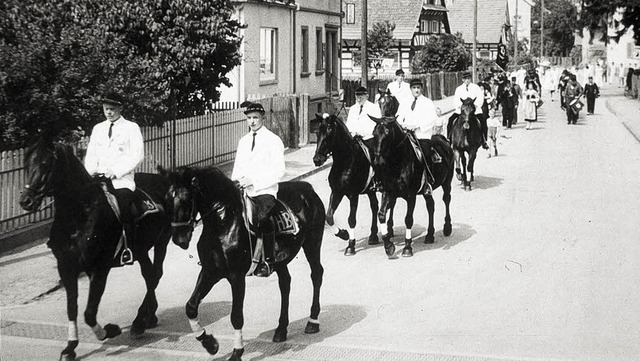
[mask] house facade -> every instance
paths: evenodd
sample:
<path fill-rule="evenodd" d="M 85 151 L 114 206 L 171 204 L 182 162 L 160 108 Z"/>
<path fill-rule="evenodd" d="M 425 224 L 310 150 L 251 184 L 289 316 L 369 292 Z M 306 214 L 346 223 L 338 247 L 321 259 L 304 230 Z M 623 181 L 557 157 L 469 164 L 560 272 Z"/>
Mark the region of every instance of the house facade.
<path fill-rule="evenodd" d="M 393 55 L 384 59 L 370 59 L 373 66 L 379 66 L 372 72 L 387 74 L 392 74 L 401 67 L 405 72 L 410 73 L 410 62 L 414 53 L 422 48 L 430 35 L 442 33 L 450 33 L 449 22 L 445 0 L 399 0 L 395 1 L 381 0 L 368 0 L 367 26 L 370 30 L 374 24 L 386 21 L 392 22 L 396 26 L 393 33 L 394 41 L 394 48 Z M 362 17 L 363 13 L 362 0 L 343 0 L 342 10 L 345 15 L 342 28 L 342 63 L 343 77 L 359 77 L 361 73 L 361 67 L 354 59 L 354 51 L 359 51 L 361 46 L 362 24 Z"/>
<path fill-rule="evenodd" d="M 341 23 L 340 0 L 237 0 L 232 2 L 236 12 L 236 18 L 247 27 L 241 30 L 243 41 L 240 51 L 243 57 L 241 65 L 233 69 L 228 76 L 233 86 L 221 88 L 221 101 L 232 101 L 239 102 L 261 95 L 308 93 L 312 99 L 323 99 L 338 91 L 340 80 L 339 48 L 341 35 L 340 29 Z"/>

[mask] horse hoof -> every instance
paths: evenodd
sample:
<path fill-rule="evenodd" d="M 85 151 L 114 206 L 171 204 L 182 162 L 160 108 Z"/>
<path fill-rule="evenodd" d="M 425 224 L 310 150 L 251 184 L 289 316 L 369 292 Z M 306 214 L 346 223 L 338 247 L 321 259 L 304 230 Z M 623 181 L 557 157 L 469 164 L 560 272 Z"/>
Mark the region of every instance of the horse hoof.
<path fill-rule="evenodd" d="M 60 361 L 74 361 L 76 357 L 76 353 L 73 351 L 72 351 L 68 353 L 61 353 L 59 360 Z"/>
<path fill-rule="evenodd" d="M 141 338 L 143 335 L 145 331 L 145 327 L 138 325 L 134 320 L 134 322 L 131 327 L 130 332 L 131 337 L 137 339 Z"/>
<path fill-rule="evenodd" d="M 158 323 L 158 318 L 154 315 L 152 315 L 145 320 L 145 328 L 147 329 L 151 329 L 157 327 Z"/>
<path fill-rule="evenodd" d="M 309 334 L 313 334 L 318 333 L 320 329 L 319 324 L 319 323 L 308 322 L 305 328 L 304 333 Z"/>
<path fill-rule="evenodd" d="M 219 343 L 218 342 L 212 335 L 205 334 L 201 336 L 196 338 L 199 342 L 200 341 L 202 345 L 210 355 L 215 355 L 218 351 L 219 347 Z"/>
<path fill-rule="evenodd" d="M 106 333 L 105 339 L 113 338 L 118 336 L 123 333 L 122 332 L 121 328 L 117 325 L 113 324 L 106 324 L 103 329 Z"/>
<path fill-rule="evenodd" d="M 413 252 L 411 247 L 406 247 L 403 249 L 402 256 L 403 257 L 411 257 L 413 256 Z"/>
<path fill-rule="evenodd" d="M 435 242 L 433 235 L 430 236 L 429 235 L 425 236 L 425 238 L 424 243 L 427 244 L 434 244 Z"/>
<path fill-rule="evenodd" d="M 272 342 L 277 343 L 283 342 L 287 340 L 287 332 L 286 328 L 284 329 L 277 328 L 275 332 L 273 337 Z"/>
<path fill-rule="evenodd" d="M 452 226 L 449 222 L 449 224 L 445 224 L 444 229 L 443 227 L 443 232 L 444 236 L 450 236 L 452 232 Z"/>
<path fill-rule="evenodd" d="M 371 235 L 368 240 L 368 245 L 376 245 L 380 243 L 379 239 L 377 235 Z"/>
<path fill-rule="evenodd" d="M 388 257 L 390 258 L 395 254 L 396 248 L 394 244 L 392 243 L 388 244 L 390 245 L 385 245 L 385 251 Z"/>
<path fill-rule="evenodd" d="M 355 248 L 353 248 L 349 246 L 350 247 L 345 248 L 344 255 L 347 256 L 354 256 L 356 253 Z"/>
<path fill-rule="evenodd" d="M 346 229 L 341 229 L 334 235 L 341 239 L 346 241 L 349 240 L 349 234 Z"/>
<path fill-rule="evenodd" d="M 234 347 L 231 357 L 227 360 L 230 361 L 241 361 L 241 356 L 242 356 L 244 352 L 244 348 L 239 349 L 235 349 Z"/>

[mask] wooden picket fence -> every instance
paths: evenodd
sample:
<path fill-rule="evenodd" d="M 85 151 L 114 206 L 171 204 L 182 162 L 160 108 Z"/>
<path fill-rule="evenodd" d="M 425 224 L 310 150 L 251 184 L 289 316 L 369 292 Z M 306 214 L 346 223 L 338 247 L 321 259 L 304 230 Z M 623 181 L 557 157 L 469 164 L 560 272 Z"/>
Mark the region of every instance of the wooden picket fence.
<path fill-rule="evenodd" d="M 235 158 L 236 148 L 239 140 L 248 130 L 243 109 L 230 109 L 192 117 L 175 121 L 176 166 L 201 166 L 218 165 L 231 161 Z M 52 218 L 54 212 L 52 200 L 48 198 L 42 202 L 48 207 L 27 214 L 19 205 L 19 197 L 26 183 L 24 164 L 25 149 L 1 152 L 0 163 L 0 235 L 32 223 Z M 253 101 L 260 102 L 266 110 L 265 125 L 282 139 L 286 147 L 297 147 L 301 139 L 309 137 L 299 132 L 309 130 L 307 112 L 309 99 L 308 95 L 297 96 L 293 95 L 286 96 L 254 97 Z M 170 168 L 172 155 L 171 142 L 174 126 L 173 122 L 166 122 L 163 127 L 140 127 L 145 143 L 145 158 L 135 171 L 155 173 L 158 165 Z M 88 137 L 79 141 L 74 147 L 79 158 L 84 158 Z"/>

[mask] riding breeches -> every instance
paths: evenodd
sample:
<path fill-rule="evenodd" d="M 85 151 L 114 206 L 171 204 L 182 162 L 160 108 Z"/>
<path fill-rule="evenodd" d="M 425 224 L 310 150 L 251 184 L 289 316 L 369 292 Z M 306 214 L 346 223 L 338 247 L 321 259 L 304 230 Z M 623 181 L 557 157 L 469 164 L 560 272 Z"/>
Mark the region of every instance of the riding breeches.
<path fill-rule="evenodd" d="M 133 222 L 132 217 L 132 207 L 135 195 L 134 192 L 127 188 L 121 188 L 117 189 L 113 189 L 113 193 L 118 201 L 118 205 L 120 209 L 121 219 L 123 224 Z"/>
<path fill-rule="evenodd" d="M 273 232 L 273 226 L 268 217 L 269 214 L 276 202 L 276 198 L 270 194 L 263 194 L 251 198 L 255 204 L 253 219 L 255 220 L 258 230 L 264 233 L 268 233 Z"/>

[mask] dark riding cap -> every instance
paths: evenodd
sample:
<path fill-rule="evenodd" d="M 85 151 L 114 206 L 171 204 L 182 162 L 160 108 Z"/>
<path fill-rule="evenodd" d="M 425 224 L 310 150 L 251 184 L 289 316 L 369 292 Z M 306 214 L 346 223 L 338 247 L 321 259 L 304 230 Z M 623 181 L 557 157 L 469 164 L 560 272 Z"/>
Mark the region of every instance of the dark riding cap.
<path fill-rule="evenodd" d="M 472 77 L 470 72 L 466 71 L 467 72 L 463 72 L 462 75 L 462 79 L 468 79 Z"/>
<path fill-rule="evenodd" d="M 356 88 L 355 93 L 357 95 L 364 95 L 368 94 L 367 89 L 365 87 L 359 86 L 361 87 Z"/>
<path fill-rule="evenodd" d="M 124 103 L 124 98 L 119 94 L 115 92 L 109 92 L 102 97 L 102 103 L 111 105 L 122 106 Z"/>
<path fill-rule="evenodd" d="M 405 75 L 404 71 L 402 69 L 398 69 L 395 73 L 396 76 Z"/>
<path fill-rule="evenodd" d="M 251 103 L 247 105 L 247 109 L 243 112 L 246 114 L 254 112 L 258 112 L 262 114 L 263 116 L 265 113 L 265 111 L 261 103 Z"/>
<path fill-rule="evenodd" d="M 410 87 L 417 86 L 421 86 L 422 88 L 423 84 L 422 81 L 418 78 L 412 78 L 410 82 Z"/>

